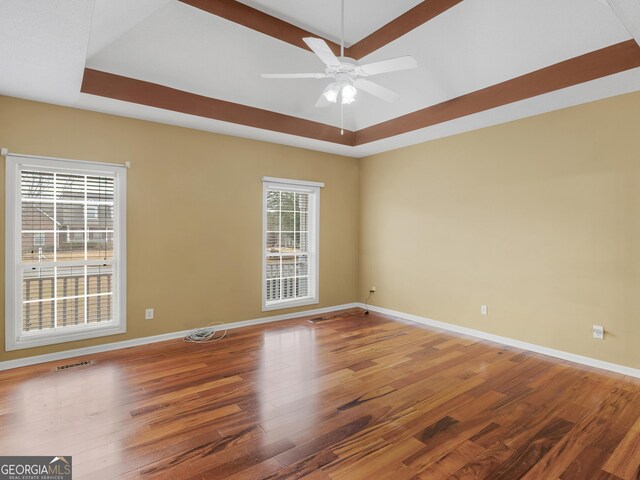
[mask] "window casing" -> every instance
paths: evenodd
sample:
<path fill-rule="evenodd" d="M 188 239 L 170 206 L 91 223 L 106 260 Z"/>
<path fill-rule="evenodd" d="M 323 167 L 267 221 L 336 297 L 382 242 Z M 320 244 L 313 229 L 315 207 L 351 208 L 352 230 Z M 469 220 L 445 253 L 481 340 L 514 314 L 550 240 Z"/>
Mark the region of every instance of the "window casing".
<path fill-rule="evenodd" d="M 126 168 L 115 165 L 11 155 L 6 156 L 6 348 L 12 350 L 122 333 L 126 332 Z"/>
<path fill-rule="evenodd" d="M 324 185 L 320 183 L 265 177 L 263 181 L 263 272 L 262 279 L 263 301 L 263 311 L 275 310 L 319 303 L 319 233 L 320 189 Z"/>

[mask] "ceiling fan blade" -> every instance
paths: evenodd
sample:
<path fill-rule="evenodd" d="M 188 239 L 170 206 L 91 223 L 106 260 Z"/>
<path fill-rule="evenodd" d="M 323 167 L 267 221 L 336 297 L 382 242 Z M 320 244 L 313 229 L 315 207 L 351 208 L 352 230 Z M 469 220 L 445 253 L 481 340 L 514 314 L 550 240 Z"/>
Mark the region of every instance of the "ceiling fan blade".
<path fill-rule="evenodd" d="M 371 81 L 362 78 L 355 80 L 355 87 L 374 96 L 382 99 L 390 103 L 396 101 L 400 98 L 400 95 L 396 92 Z"/>
<path fill-rule="evenodd" d="M 318 57 L 328 66 L 340 66 L 340 61 L 333 52 L 330 48 L 328 44 L 323 39 L 308 37 L 303 39 L 305 42 Z"/>
<path fill-rule="evenodd" d="M 364 74 L 368 76 L 398 71 L 411 69 L 419 67 L 417 61 L 411 56 L 404 56 L 392 59 L 366 64 L 359 67 Z"/>
<path fill-rule="evenodd" d="M 327 75 L 323 73 L 310 73 L 288 74 L 261 74 L 261 78 L 276 79 L 302 79 L 311 78 L 318 79 L 327 78 Z"/>

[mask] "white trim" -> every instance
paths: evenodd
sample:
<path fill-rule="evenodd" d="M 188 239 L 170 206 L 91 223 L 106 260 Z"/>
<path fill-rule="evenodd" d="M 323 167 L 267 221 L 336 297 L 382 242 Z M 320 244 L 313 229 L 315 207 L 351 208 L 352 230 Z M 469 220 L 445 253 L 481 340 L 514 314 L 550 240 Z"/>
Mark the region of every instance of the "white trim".
<path fill-rule="evenodd" d="M 5 263 L 5 350 L 9 351 L 99 337 L 126 333 L 126 184 L 127 170 L 123 165 L 58 159 L 35 156 L 20 155 L 9 153 L 6 160 Z M 117 209 L 114 213 L 114 260 L 102 261 L 82 261 L 81 265 L 112 265 L 115 297 L 114 310 L 117 321 L 98 323 L 77 328 L 70 326 L 63 329 L 44 332 L 23 332 L 17 321 L 22 318 L 22 303 L 17 297 L 22 287 L 22 277 L 24 268 L 18 248 L 18 236 L 21 229 L 21 215 L 19 211 L 20 194 L 19 185 L 19 172 L 24 168 L 35 168 L 41 171 L 64 172 L 77 171 L 82 174 L 97 173 L 114 178 L 114 193 Z M 79 262 L 46 262 L 40 267 L 73 265 Z"/>
<path fill-rule="evenodd" d="M 5 347 L 6 351 L 14 350 L 16 335 L 16 323 L 15 319 L 16 297 L 16 291 L 17 287 L 15 278 L 18 267 L 16 260 L 17 256 L 16 247 L 16 237 L 21 228 L 18 224 L 19 215 L 16 215 L 17 206 L 17 161 L 11 161 L 9 157 L 5 154 L 6 161 L 5 172 Z"/>
<path fill-rule="evenodd" d="M 262 274 L 261 278 L 262 288 L 262 311 L 265 312 L 312 305 L 320 303 L 319 289 L 320 283 L 319 271 L 320 267 L 320 203 L 321 186 L 325 184 L 309 185 L 314 182 L 284 180 L 288 183 L 282 183 L 271 177 L 263 177 L 262 224 Z M 266 295 L 267 285 L 267 268 L 266 264 L 268 255 L 266 251 L 267 235 L 267 221 L 268 217 L 267 206 L 267 194 L 269 190 L 279 190 L 287 191 L 303 191 L 309 194 L 308 217 L 308 232 L 309 236 L 307 252 L 308 262 L 307 271 L 308 285 L 311 294 L 307 297 L 281 301 L 268 304 Z"/>
<path fill-rule="evenodd" d="M 324 188 L 325 185 L 324 182 L 302 181 L 303 180 L 286 179 L 282 178 L 270 177 L 264 176 L 266 177 L 262 177 L 262 181 L 266 183 L 277 183 L 289 185 L 293 185 L 311 187 L 320 188 Z"/>
<path fill-rule="evenodd" d="M 20 339 L 13 342 L 10 349 L 8 340 L 6 351 L 12 351 L 75 341 L 115 335 L 126 333 L 122 326 L 113 322 L 102 322 L 85 326 L 83 325 L 64 327 L 64 331 L 56 331 L 44 333 L 29 332 L 22 335 Z"/>
<path fill-rule="evenodd" d="M 550 356 L 556 358 L 629 376 L 640 378 L 640 370 L 625 366 L 578 355 L 476 330 L 415 315 L 375 306 L 367 305 L 370 311 L 396 317 L 404 320 L 469 336 Z M 193 329 L 153 336 L 64 351 L 48 354 L 0 362 L 0 371 L 53 361 L 111 351 L 181 338 L 193 331 Z M 237 322 L 225 325 L 225 329 L 235 329 L 314 315 L 318 315 L 353 308 L 366 308 L 363 303 L 352 303 L 286 314 L 272 316 Z"/>
<path fill-rule="evenodd" d="M 94 346 L 75 349 L 24 358 L 0 362 L 0 371 L 26 366 L 76 357 L 111 351 L 160 342 L 184 337 L 188 334 L 194 329 L 134 339 Z M 359 307 L 358 302 L 298 312 L 278 315 L 231 323 L 224 326 L 227 329 L 234 329 L 287 320 L 296 318 L 322 314 Z"/>
<path fill-rule="evenodd" d="M 640 378 L 640 369 L 633 368 L 571 353 L 542 346 L 465 327 L 444 322 L 434 320 L 424 317 L 375 306 L 368 305 L 368 309 L 371 311 L 395 317 L 412 322 L 482 339 L 505 345 L 546 355 L 560 359 L 625 375 Z M 364 304 L 361 303 L 357 305 L 361 308 L 365 308 Z"/>
<path fill-rule="evenodd" d="M 290 300 L 282 300 L 284 301 L 269 304 L 263 303 L 262 310 L 264 312 L 280 310 L 299 307 L 312 305 L 319 304 L 319 298 L 311 296 L 310 297 L 298 298 Z"/>
<path fill-rule="evenodd" d="M 34 159 L 50 161 L 64 162 L 81 163 L 91 165 L 97 164 L 114 167 L 119 167 L 130 168 L 130 162 L 125 162 L 124 164 L 101 162 L 83 160 L 52 157 L 34 155 L 20 154 L 11 152 L 6 148 L 2 148 L 0 151 L 0 155 L 5 157 L 9 156 L 13 157 L 30 159 Z"/>

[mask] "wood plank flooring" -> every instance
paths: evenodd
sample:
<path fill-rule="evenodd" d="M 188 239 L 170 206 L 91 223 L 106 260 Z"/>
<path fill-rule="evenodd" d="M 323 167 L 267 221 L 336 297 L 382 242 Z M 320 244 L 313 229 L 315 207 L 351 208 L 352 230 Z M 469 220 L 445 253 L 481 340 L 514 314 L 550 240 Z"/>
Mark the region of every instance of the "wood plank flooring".
<path fill-rule="evenodd" d="M 0 372 L 0 455 L 73 455 L 74 479 L 210 479 L 403 480 L 407 479 L 494 480 L 536 479 L 635 480 L 640 478 L 640 381 L 499 345 L 423 327 L 356 309 L 312 319 L 307 318 L 230 331 L 223 341 L 201 345 L 177 340 L 78 358 L 96 360 L 96 364 L 53 374 L 52 367 L 66 361 Z"/>

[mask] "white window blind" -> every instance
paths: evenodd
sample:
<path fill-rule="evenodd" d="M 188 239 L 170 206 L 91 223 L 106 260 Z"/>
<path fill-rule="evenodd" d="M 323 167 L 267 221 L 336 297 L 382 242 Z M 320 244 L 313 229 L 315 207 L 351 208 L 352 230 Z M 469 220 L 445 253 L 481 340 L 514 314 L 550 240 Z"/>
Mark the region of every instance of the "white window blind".
<path fill-rule="evenodd" d="M 269 310 L 318 303 L 318 248 L 319 218 L 319 186 L 305 182 L 297 182 L 289 180 L 267 179 L 264 183 L 263 215 L 263 237 L 263 310 Z"/>
<path fill-rule="evenodd" d="M 10 268 L 12 294 L 7 293 L 7 318 L 13 318 L 13 328 L 7 335 L 7 349 L 20 348 L 124 332 L 124 192 L 125 168 L 103 166 L 95 164 L 23 157 L 7 157 L 7 217 L 16 228 L 7 252 L 7 264 Z"/>

